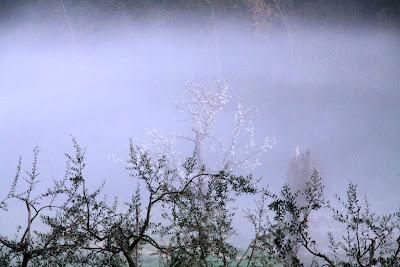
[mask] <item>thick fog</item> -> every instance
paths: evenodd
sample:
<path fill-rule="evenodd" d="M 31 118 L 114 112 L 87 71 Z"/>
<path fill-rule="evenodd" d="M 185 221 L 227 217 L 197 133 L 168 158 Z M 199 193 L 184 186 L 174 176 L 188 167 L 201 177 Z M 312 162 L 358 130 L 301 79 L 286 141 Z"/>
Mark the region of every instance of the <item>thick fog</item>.
<path fill-rule="evenodd" d="M 87 148 L 89 183 L 96 185 L 107 179 L 106 189 L 126 198 L 135 186 L 122 164 L 115 161 L 109 155 L 117 154 L 126 159 L 129 137 L 146 142 L 149 138 L 148 131 L 155 129 L 161 136 L 190 132 L 190 122 L 181 119 L 175 107 L 189 97 L 187 90 L 187 82 L 201 82 L 212 88 L 219 81 L 227 84 L 233 98 L 242 98 L 258 115 L 254 122 L 257 141 L 261 142 L 264 136 L 274 136 L 277 142 L 274 147 L 261 157 L 261 165 L 254 172 L 263 177 L 261 182 L 277 191 L 286 180 L 289 161 L 293 158 L 297 145 L 301 151 L 309 150 L 325 181 L 329 197 L 342 192 L 349 180 L 359 184 L 361 194 L 367 195 L 374 207 L 382 211 L 392 211 L 399 207 L 400 169 L 400 95 L 399 88 L 400 66 L 400 39 L 397 31 L 364 27 L 339 28 L 334 26 L 319 27 L 305 23 L 287 30 L 272 31 L 267 34 L 256 34 L 233 19 L 227 21 L 215 21 L 213 28 L 191 22 L 186 25 L 170 25 L 156 22 L 131 25 L 120 21 L 114 22 L 83 37 L 77 32 L 63 31 L 44 22 L 38 25 L 19 23 L 3 25 L 0 30 L 0 173 L 1 181 L 0 194 L 6 194 L 14 174 L 19 155 L 23 157 L 24 168 L 29 169 L 32 156 L 31 150 L 37 144 L 41 149 L 39 165 L 43 183 L 50 182 L 52 177 L 63 177 L 65 153 L 71 151 L 71 135 Z M 228 135 L 233 115 L 229 107 L 216 127 L 223 134 Z M 1 216 L 0 228 L 14 230 L 13 219 Z M 239 240 L 248 240 L 248 230 L 239 228 Z M 253 207 L 253 202 L 242 201 L 240 208 Z M 178 148 L 185 145 L 185 141 L 179 141 Z M 24 218 L 16 212 L 12 216 Z"/>

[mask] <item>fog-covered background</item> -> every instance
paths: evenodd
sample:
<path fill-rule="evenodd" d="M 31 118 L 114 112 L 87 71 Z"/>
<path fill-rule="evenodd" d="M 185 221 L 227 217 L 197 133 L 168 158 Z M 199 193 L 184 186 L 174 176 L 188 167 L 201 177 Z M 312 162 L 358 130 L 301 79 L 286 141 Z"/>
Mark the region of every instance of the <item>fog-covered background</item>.
<path fill-rule="evenodd" d="M 273 21 L 271 28 L 259 30 L 255 27 L 250 14 L 215 6 L 211 15 L 205 3 L 197 10 L 160 12 L 161 6 L 144 12 L 114 7 L 111 12 L 80 5 L 72 1 L 65 1 L 66 11 L 42 1 L 38 4 L 14 6 L 8 1 L 3 1 L 0 33 L 0 194 L 6 194 L 13 175 L 19 154 L 23 156 L 25 167 L 29 167 L 32 146 L 39 145 L 41 149 L 39 165 L 43 181 L 64 175 L 64 153 L 71 150 L 71 135 L 75 136 L 88 150 L 88 172 L 91 184 L 100 184 L 104 179 L 108 179 L 107 189 L 121 196 L 128 196 L 135 184 L 129 179 L 123 166 L 110 159 L 110 155 L 115 153 L 126 156 L 129 137 L 146 141 L 148 130 L 155 129 L 163 135 L 190 131 L 190 123 L 179 119 L 175 107 L 189 96 L 185 86 L 188 81 L 201 82 L 213 87 L 217 80 L 227 84 L 233 97 L 240 97 L 259 114 L 254 124 L 259 142 L 265 136 L 275 136 L 277 141 L 273 149 L 260 158 L 262 164 L 255 172 L 263 177 L 262 183 L 277 189 L 285 182 L 289 162 L 298 144 L 302 151 L 309 149 L 325 180 L 329 196 L 343 191 L 348 180 L 356 182 L 378 210 L 391 211 L 399 207 L 400 169 L 400 95 L 399 88 L 400 66 L 400 37 L 397 29 L 396 6 L 384 7 L 369 17 L 362 16 L 362 6 L 356 6 L 350 15 L 325 17 L 316 7 L 310 16 L 305 10 L 300 17 L 286 13 L 289 24 Z M 228 136 L 233 113 L 228 109 L 217 128 Z M 0 228 L 15 228 L 9 218 L 0 217 Z M 241 239 L 246 239 L 246 230 L 239 227 Z M 254 203 L 240 203 L 242 208 Z M 24 215 L 14 212 L 15 219 Z"/>

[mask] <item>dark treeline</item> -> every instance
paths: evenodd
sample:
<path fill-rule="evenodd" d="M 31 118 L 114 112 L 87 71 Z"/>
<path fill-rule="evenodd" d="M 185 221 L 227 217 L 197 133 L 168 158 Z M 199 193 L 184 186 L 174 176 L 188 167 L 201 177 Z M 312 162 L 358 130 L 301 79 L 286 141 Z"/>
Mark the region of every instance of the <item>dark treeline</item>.
<path fill-rule="evenodd" d="M 300 1 L 290 0 L 223 0 L 219 1 L 211 0 L 165 0 L 161 1 L 149 0 L 103 0 L 99 1 L 89 0 L 78 1 L 74 0 L 33 0 L 29 1 L 19 0 L 1 0 L 0 5 L 0 16 L 2 20 L 12 19 L 21 14 L 28 14 L 33 17 L 41 18 L 45 13 L 46 17 L 53 16 L 54 11 L 63 13 L 65 8 L 70 18 L 77 18 L 83 16 L 91 16 L 97 12 L 111 14 L 115 16 L 125 16 L 135 19 L 145 16 L 156 16 L 167 17 L 177 13 L 183 14 L 188 13 L 200 16 L 209 16 L 210 10 L 217 16 L 234 15 L 251 20 L 254 15 L 259 16 L 264 12 L 271 13 L 267 16 L 284 15 L 303 20 L 316 19 L 320 22 L 337 23 L 366 23 L 376 25 L 390 23 L 399 23 L 400 11 L 400 2 L 395 0 L 338 0 L 334 1 L 326 0 L 304 0 Z"/>

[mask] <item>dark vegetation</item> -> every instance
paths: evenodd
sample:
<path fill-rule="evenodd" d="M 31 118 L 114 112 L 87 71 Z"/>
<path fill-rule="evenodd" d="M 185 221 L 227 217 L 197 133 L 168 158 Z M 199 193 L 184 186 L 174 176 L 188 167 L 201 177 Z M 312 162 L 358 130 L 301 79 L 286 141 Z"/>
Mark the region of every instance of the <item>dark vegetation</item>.
<path fill-rule="evenodd" d="M 302 190 L 294 190 L 286 184 L 278 194 L 273 194 L 257 186 L 255 178 L 250 175 L 244 176 L 235 174 L 227 167 L 213 172 L 200 162 L 196 152 L 185 160 L 181 167 L 177 168 L 168 164 L 167 155 L 155 156 L 142 148 L 131 143 L 127 170 L 140 186 L 133 190 L 131 201 L 120 204 L 117 199 L 106 200 L 102 188 L 92 189 L 87 187 L 85 173 L 85 152 L 73 138 L 73 152 L 66 155 L 66 170 L 64 179 L 54 180 L 54 184 L 44 191 L 40 189 L 38 165 L 38 149 L 34 148 L 34 158 L 31 170 L 23 174 L 20 160 L 8 194 L 1 202 L 1 212 L 6 212 L 10 202 L 19 200 L 25 208 L 26 217 L 14 235 L 0 235 L 1 266 L 140 266 L 141 249 L 147 248 L 160 257 L 160 266 L 274 266 L 278 264 L 285 266 L 400 266 L 400 212 L 384 215 L 377 215 L 370 210 L 368 203 L 360 200 L 356 185 L 349 184 L 344 198 L 339 196 L 334 204 L 325 199 L 323 182 L 317 170 L 313 171 Z M 247 218 L 254 227 L 255 236 L 244 253 L 228 241 L 235 230 L 232 224 L 234 202 L 232 197 L 242 194 L 260 195 L 256 208 L 248 211 Z M 342 232 L 336 233 L 326 233 L 329 237 L 329 244 L 320 244 L 313 237 L 311 216 L 322 209 L 330 210 L 329 223 L 337 223 Z M 302 196 L 305 201 L 298 201 Z"/>
<path fill-rule="evenodd" d="M 288 18 L 303 21 L 310 20 L 316 22 L 315 26 L 330 23 L 342 25 L 367 23 L 371 25 L 391 24 L 398 25 L 400 16 L 400 2 L 395 0 L 339 0 L 335 1 L 323 0 L 226 0 L 219 1 L 213 0 L 165 0 L 161 1 L 129 0 L 102 0 L 98 1 L 90 0 L 77 1 L 73 0 L 33 0 L 29 1 L 19 0 L 1 0 L 0 5 L 0 20 L 6 21 L 18 18 L 21 14 L 32 20 L 53 19 L 53 24 L 58 22 L 61 26 L 65 26 L 64 20 L 68 20 L 68 24 L 74 28 L 87 27 L 86 23 L 98 24 L 97 27 L 109 17 L 117 17 L 134 21 L 150 18 L 149 22 L 155 19 L 180 23 L 187 23 L 191 20 L 202 21 L 206 22 L 211 19 L 231 16 L 250 23 L 259 28 L 282 27 L 287 27 Z M 95 24 L 88 27 L 96 28 Z"/>

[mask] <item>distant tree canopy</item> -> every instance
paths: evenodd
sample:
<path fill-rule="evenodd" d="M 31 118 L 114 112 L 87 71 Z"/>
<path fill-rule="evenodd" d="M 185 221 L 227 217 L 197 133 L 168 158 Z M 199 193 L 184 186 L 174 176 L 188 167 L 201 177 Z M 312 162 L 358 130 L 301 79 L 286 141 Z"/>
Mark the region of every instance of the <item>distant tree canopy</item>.
<path fill-rule="evenodd" d="M 312 19 L 317 18 L 323 21 L 334 21 L 343 23 L 356 22 L 367 22 L 375 24 L 385 21 L 392 21 L 399 22 L 400 12 L 400 2 L 395 0 L 383 0 L 379 1 L 367 0 L 338 0 L 334 1 L 324 0 L 305 0 L 301 1 L 287 0 L 180 0 L 147 1 L 141 0 L 102 0 L 100 1 L 88 0 L 77 1 L 73 0 L 38 0 L 34 1 L 14 0 L 2 0 L 0 3 L 0 19 L 11 19 L 30 8 L 29 14 L 36 13 L 42 15 L 44 11 L 49 16 L 58 6 L 64 5 L 72 18 L 81 18 L 83 16 L 92 16 L 97 12 L 105 13 L 116 16 L 127 16 L 134 19 L 145 15 L 154 16 L 157 14 L 160 16 L 167 16 L 171 12 L 189 13 L 193 15 L 208 16 L 212 8 L 217 16 L 226 16 L 228 14 L 250 19 L 255 16 L 262 23 L 268 22 L 275 17 L 285 15 L 302 19 Z"/>

